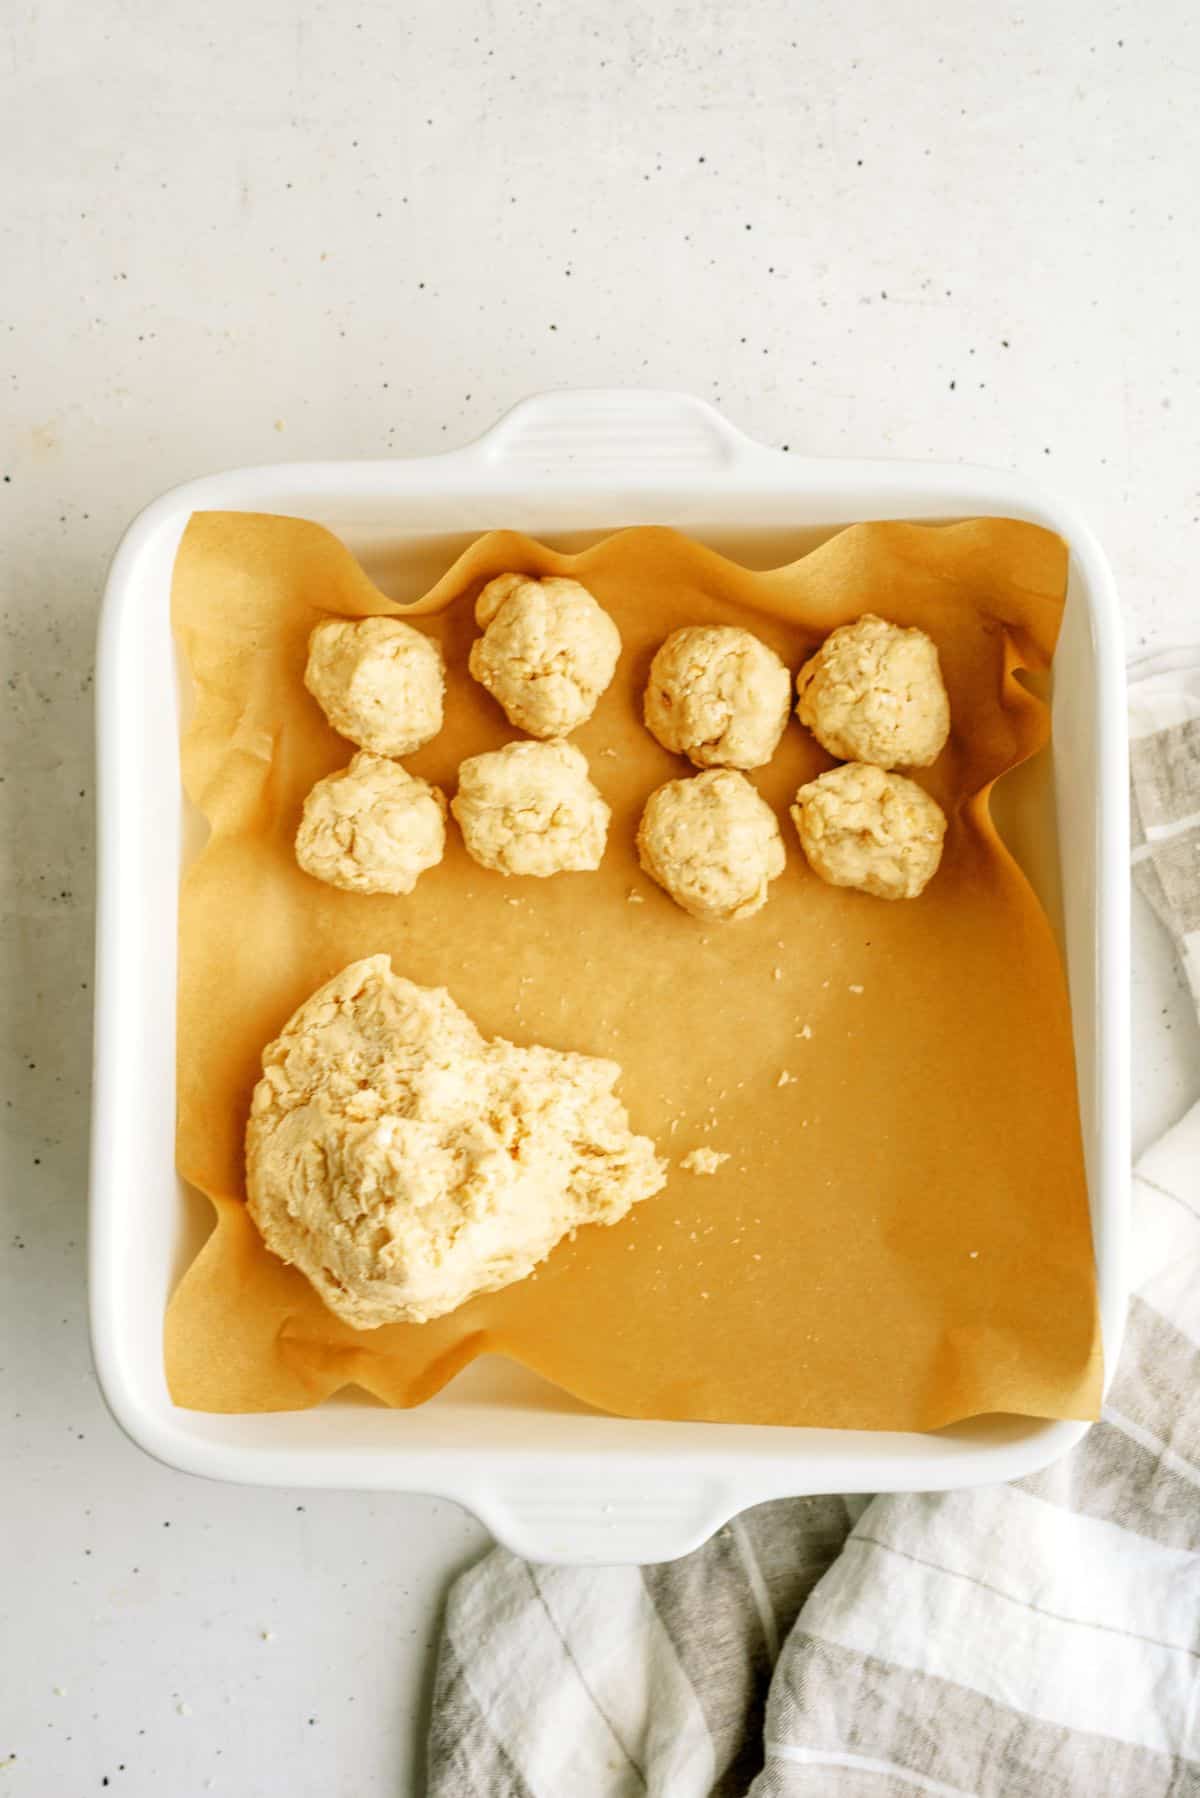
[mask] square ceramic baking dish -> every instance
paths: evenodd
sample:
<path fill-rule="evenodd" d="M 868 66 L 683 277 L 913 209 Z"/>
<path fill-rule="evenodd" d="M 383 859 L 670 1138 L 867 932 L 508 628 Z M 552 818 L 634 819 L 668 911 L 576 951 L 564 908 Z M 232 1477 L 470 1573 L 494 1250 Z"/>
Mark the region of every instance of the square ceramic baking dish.
<path fill-rule="evenodd" d="M 404 1412 L 348 1396 L 305 1413 L 217 1417 L 175 1408 L 164 1382 L 161 1334 L 167 1296 L 205 1231 L 206 1203 L 180 1186 L 173 1159 L 177 891 L 181 866 L 196 835 L 178 779 L 181 691 L 168 613 L 172 564 L 183 527 L 195 509 L 241 509 L 298 515 L 330 527 L 397 598 L 414 597 L 474 534 L 505 525 L 562 541 L 637 523 L 672 524 L 764 566 L 800 553 L 820 530 L 869 519 L 945 520 L 988 513 L 1030 520 L 1058 531 L 1070 545 L 1070 588 L 1053 683 L 1053 767 L 1042 804 L 1050 849 L 1031 870 L 1059 926 L 1068 972 L 1107 1366 L 1116 1361 L 1125 1297 L 1125 1216 L 1129 1179 L 1128 880 L 1124 679 L 1116 594 L 1102 551 L 1073 511 L 1017 476 L 964 466 L 806 459 L 753 444 L 702 401 L 648 391 L 560 392 L 525 401 L 467 449 L 421 460 L 267 466 L 224 473 L 180 487 L 152 504 L 130 528 L 114 560 L 103 605 L 98 656 L 99 874 L 90 1256 L 92 1337 L 99 1382 L 118 1422 L 145 1451 L 182 1470 L 239 1482 L 427 1492 L 465 1504 L 511 1549 L 538 1561 L 658 1561 L 685 1553 L 736 1511 L 772 1496 L 952 1487 L 1013 1478 L 1048 1464 L 1080 1439 L 1084 1424 L 992 1417 L 927 1435 L 632 1421 L 594 1414 L 499 1358 L 477 1362 L 429 1404 Z"/>

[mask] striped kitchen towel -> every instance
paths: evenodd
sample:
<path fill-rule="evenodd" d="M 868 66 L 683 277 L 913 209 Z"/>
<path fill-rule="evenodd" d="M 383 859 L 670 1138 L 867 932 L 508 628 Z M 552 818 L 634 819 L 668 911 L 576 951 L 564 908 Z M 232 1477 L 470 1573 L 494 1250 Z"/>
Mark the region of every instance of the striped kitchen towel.
<path fill-rule="evenodd" d="M 689 1558 L 655 1568 L 543 1569 L 496 1549 L 452 1588 L 439 1660 L 429 1744 L 430 1798 L 913 1798 L 1200 1798 L 1200 1104 L 1140 1161 L 1134 1177 L 1139 1276 L 1121 1360 L 1102 1418 L 1062 1464 L 1012 1485 L 944 1494 L 784 1500 L 745 1513 Z M 1177 941 L 1200 1007 L 1200 658 L 1168 657 L 1140 670 L 1131 690 L 1135 878 Z"/>

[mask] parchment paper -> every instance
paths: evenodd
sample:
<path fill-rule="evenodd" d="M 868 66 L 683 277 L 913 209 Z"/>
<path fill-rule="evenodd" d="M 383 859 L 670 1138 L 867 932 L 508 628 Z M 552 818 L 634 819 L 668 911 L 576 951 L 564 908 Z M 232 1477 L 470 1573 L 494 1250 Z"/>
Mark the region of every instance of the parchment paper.
<path fill-rule="evenodd" d="M 1048 666 L 1060 620 L 1067 556 L 1057 537 L 1011 521 L 853 527 L 787 568 L 754 574 L 666 529 L 631 529 L 570 557 L 508 532 L 479 539 L 408 615 L 442 643 L 450 668 L 446 729 L 406 765 L 452 792 L 459 759 L 517 735 L 465 668 L 482 581 L 506 569 L 576 574 L 617 620 L 625 646 L 615 682 L 576 739 L 614 812 L 608 850 L 599 873 L 509 881 L 470 862 L 453 828 L 446 859 L 406 898 L 343 894 L 301 873 L 291 851 L 302 802 L 313 782 L 351 758 L 301 684 L 308 633 L 319 617 L 397 611 L 336 539 L 311 523 L 269 516 L 200 514 L 189 523 L 174 570 L 173 619 L 197 692 L 182 751 L 185 789 L 211 824 L 211 838 L 184 878 L 179 922 L 178 1167 L 216 1206 L 216 1228 L 176 1291 L 166 1320 L 166 1365 L 174 1400 L 193 1409 L 239 1412 L 309 1406 L 350 1382 L 397 1406 L 421 1403 L 482 1351 L 502 1351 L 591 1404 L 623 1415 L 892 1429 L 931 1428 L 984 1411 L 1090 1418 L 1099 1402 L 1100 1353 L 1065 980 L 1045 914 L 988 820 L 988 784 L 1046 740 L 1047 713 L 1013 673 Z M 486 1033 L 617 1058 L 633 1123 L 674 1159 L 668 1187 L 615 1228 L 586 1228 L 528 1280 L 430 1324 L 355 1333 L 325 1310 L 302 1276 L 267 1253 L 243 1207 L 243 1129 L 262 1050 L 301 1001 L 349 960 L 381 950 L 412 980 L 446 986 Z M 955 723 L 946 752 L 922 780 L 952 817 L 942 869 L 920 901 L 889 903 L 824 885 L 806 869 L 784 810 L 797 785 L 830 763 L 796 721 L 756 786 L 781 814 L 789 865 L 757 918 L 720 927 L 689 919 L 639 871 L 632 842 L 641 805 L 656 784 L 691 770 L 652 741 L 640 722 L 640 697 L 652 650 L 679 624 L 740 621 L 761 634 L 794 669 L 828 629 L 869 609 L 930 632 L 940 651 Z M 705 1144 L 731 1156 L 711 1178 L 681 1172 L 679 1158 Z"/>

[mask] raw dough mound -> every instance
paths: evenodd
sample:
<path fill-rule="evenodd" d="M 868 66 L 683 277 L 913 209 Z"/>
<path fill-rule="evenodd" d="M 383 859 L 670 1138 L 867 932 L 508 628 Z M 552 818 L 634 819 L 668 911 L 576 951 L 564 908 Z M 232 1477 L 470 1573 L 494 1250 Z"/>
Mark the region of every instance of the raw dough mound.
<path fill-rule="evenodd" d="M 920 629 L 903 629 L 870 613 L 834 630 L 797 676 L 798 716 L 830 754 L 846 760 L 868 762 L 886 768 L 901 766 L 925 767 L 934 762 L 948 739 L 950 724 L 949 703 L 934 642 Z"/>
<path fill-rule="evenodd" d="M 444 663 L 439 645 L 409 625 L 393 618 L 375 616 L 358 620 L 328 619 L 317 625 L 310 636 L 305 683 L 335 730 L 361 747 L 387 756 L 402 756 L 414 752 L 440 732 L 443 720 Z"/>
<path fill-rule="evenodd" d="M 612 1090 L 622 1070 L 612 1061 L 486 1039 L 444 989 L 427 989 L 393 974 L 386 954 L 350 964 L 304 1003 L 265 1052 L 246 1134 L 249 1211 L 271 1251 L 302 1270 L 329 1308 L 356 1329 L 436 1318 L 474 1297 L 524 1279 L 564 1236 L 587 1223 L 613 1224 L 665 1184 L 665 1168 L 648 1137 L 631 1134 L 626 1110 Z"/>
<path fill-rule="evenodd" d="M 641 866 L 684 909 L 698 918 L 724 920 L 748 917 L 765 905 L 769 882 L 784 872 L 785 852 L 775 814 L 741 773 L 723 768 L 666 783 L 650 795 L 640 823 L 637 842 Z"/>
<path fill-rule="evenodd" d="M 700 767 L 727 766 L 749 770 L 769 762 L 788 723 L 791 700 L 791 675 L 775 652 L 747 630 L 725 626 L 696 626 L 674 630 L 654 656 L 644 699 L 644 718 L 648 729 L 667 750 L 683 754 Z"/>
<path fill-rule="evenodd" d="M 798 790 L 791 812 L 807 861 L 817 874 L 832 885 L 855 888 L 887 900 L 918 897 L 939 867 L 947 821 L 939 806 L 914 782 L 873 765 L 852 762 L 828 771 Z"/>
<path fill-rule="evenodd" d="M 507 875 L 546 877 L 562 872 L 595 870 L 603 858 L 611 810 L 590 780 L 587 761 L 576 747 L 561 741 L 544 743 L 523 741 L 469 758 L 460 765 L 458 791 L 450 806 L 470 854 L 481 865 Z"/>
<path fill-rule="evenodd" d="M 471 647 L 469 672 L 494 696 L 514 726 L 542 739 L 566 736 L 589 718 L 612 678 L 622 643 L 615 623 L 581 584 L 567 578 L 505 574 L 494 579 L 483 588 L 476 603 L 476 620 L 485 632 Z"/>
<path fill-rule="evenodd" d="M 446 803 L 442 791 L 394 762 L 367 751 L 359 751 L 347 768 L 318 781 L 307 797 L 295 843 L 296 860 L 306 872 L 335 887 L 365 893 L 410 894 L 421 872 L 440 863 L 444 854 Z"/>

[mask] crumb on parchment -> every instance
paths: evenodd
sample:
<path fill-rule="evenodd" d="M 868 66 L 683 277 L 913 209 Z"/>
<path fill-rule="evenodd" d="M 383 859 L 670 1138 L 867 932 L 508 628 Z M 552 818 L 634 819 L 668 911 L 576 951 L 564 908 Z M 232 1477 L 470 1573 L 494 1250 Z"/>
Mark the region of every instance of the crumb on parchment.
<path fill-rule="evenodd" d="M 716 1172 L 724 1162 L 730 1158 L 728 1153 L 715 1150 L 706 1145 L 692 1150 L 681 1159 L 680 1165 L 683 1170 L 698 1175 L 710 1175 Z"/>

